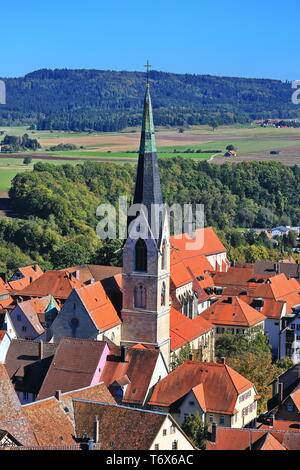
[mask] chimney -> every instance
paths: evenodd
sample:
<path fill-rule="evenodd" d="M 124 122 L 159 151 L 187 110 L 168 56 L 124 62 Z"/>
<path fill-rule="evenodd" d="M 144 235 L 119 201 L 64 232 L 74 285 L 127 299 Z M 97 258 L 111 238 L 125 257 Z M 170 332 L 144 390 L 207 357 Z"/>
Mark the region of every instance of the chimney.
<path fill-rule="evenodd" d="M 93 439 L 96 444 L 99 442 L 99 417 L 97 416 L 95 416 L 94 423 L 94 439 Z"/>
<path fill-rule="evenodd" d="M 226 364 L 226 357 L 221 357 L 221 362 L 222 364 Z"/>
<path fill-rule="evenodd" d="M 272 388 L 272 393 L 273 397 L 279 393 L 279 379 L 278 377 L 273 381 Z"/>
<path fill-rule="evenodd" d="M 210 440 L 212 443 L 216 443 L 217 439 L 217 425 L 214 421 L 212 424 L 211 432 L 211 436 Z"/>
<path fill-rule="evenodd" d="M 33 269 L 36 273 L 37 269 L 37 264 L 34 264 L 33 267 Z"/>
<path fill-rule="evenodd" d="M 125 362 L 127 347 L 122 345 L 121 346 L 121 362 Z"/>
<path fill-rule="evenodd" d="M 39 360 L 42 360 L 44 356 L 44 346 L 42 341 L 40 341 L 39 344 Z"/>
<path fill-rule="evenodd" d="M 93 439 L 89 439 L 88 444 L 88 450 L 94 450 L 94 441 Z"/>
<path fill-rule="evenodd" d="M 269 422 L 269 426 L 273 428 L 274 426 L 274 422 L 275 418 L 274 414 L 271 414 L 270 417 Z"/>
<path fill-rule="evenodd" d="M 55 393 L 55 398 L 59 401 L 61 401 L 61 390 L 56 390 Z"/>
<path fill-rule="evenodd" d="M 283 400 L 283 383 L 281 382 L 279 382 L 278 387 L 279 385 L 278 394 L 278 404 L 280 404 Z"/>

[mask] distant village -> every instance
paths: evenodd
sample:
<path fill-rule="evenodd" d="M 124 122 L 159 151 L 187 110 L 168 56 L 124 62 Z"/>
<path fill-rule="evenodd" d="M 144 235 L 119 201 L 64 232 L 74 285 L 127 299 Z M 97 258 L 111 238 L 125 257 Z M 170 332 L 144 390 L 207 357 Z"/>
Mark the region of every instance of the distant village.
<path fill-rule="evenodd" d="M 10 278 L 0 278 L 0 448 L 15 450 L 201 450 L 184 426 L 188 419 L 197 416 L 207 428 L 203 450 L 300 450 L 300 265 L 292 259 L 230 264 L 225 247 L 211 227 L 197 229 L 195 234 L 203 239 L 203 245 L 192 250 L 187 247 L 188 236 L 184 233 L 182 238 L 170 235 L 168 219 L 165 213 L 159 221 L 157 234 L 151 231 L 150 221 L 142 210 L 135 218 L 128 215 L 128 237 L 123 246 L 123 266 L 81 265 L 43 271 L 38 264 L 18 267 Z M 289 358 L 292 366 L 265 386 L 273 391 L 264 414 L 258 411 L 259 394 L 256 385 L 229 365 L 226 357 L 216 358 L 215 342 L 227 333 L 248 338 L 265 335 L 271 348 L 273 360 Z M 147 82 L 136 185 L 133 202 L 148 207 L 162 202 L 149 86 Z M 276 227 L 264 230 L 271 239 L 294 229 L 299 237 L 299 227 Z M 133 238 L 132 223 L 140 235 L 138 239 Z"/>

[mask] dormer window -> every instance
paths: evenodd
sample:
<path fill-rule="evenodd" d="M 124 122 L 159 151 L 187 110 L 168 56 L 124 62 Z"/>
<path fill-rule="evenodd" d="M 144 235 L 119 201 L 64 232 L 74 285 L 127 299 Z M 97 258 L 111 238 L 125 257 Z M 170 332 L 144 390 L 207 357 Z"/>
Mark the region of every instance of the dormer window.
<path fill-rule="evenodd" d="M 147 246 L 144 240 L 140 238 L 139 238 L 135 246 L 135 270 L 138 271 L 146 272 L 147 270 Z"/>

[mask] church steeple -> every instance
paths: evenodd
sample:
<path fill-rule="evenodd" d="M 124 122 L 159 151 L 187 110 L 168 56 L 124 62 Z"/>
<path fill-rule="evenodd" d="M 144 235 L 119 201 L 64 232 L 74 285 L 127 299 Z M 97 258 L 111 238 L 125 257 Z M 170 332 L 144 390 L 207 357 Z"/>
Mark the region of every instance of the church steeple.
<path fill-rule="evenodd" d="M 134 193 L 133 204 L 143 204 L 146 208 L 148 212 L 148 219 L 150 227 L 153 227 L 155 220 L 151 221 L 151 208 L 154 206 L 157 210 L 163 203 L 160 180 L 155 135 L 153 119 L 152 108 L 150 93 L 150 85 L 147 80 L 144 102 L 143 117 L 139 153 L 135 189 Z M 130 216 L 128 219 L 128 225 L 135 218 Z M 161 227 L 158 227 L 158 232 L 155 238 L 159 238 L 159 234 Z"/>
<path fill-rule="evenodd" d="M 170 306 L 169 302 L 170 280 L 170 253 L 169 226 L 167 214 L 163 204 L 161 190 L 150 94 L 149 83 L 147 79 L 138 163 L 135 189 L 133 202 L 139 206 L 128 213 L 128 223 L 129 233 L 123 247 L 123 266 L 122 281 L 123 285 L 122 310 L 121 345 L 130 346 L 137 344 L 142 344 L 146 347 L 160 349 L 168 367 L 170 359 Z M 141 207 L 142 203 L 145 209 Z"/>

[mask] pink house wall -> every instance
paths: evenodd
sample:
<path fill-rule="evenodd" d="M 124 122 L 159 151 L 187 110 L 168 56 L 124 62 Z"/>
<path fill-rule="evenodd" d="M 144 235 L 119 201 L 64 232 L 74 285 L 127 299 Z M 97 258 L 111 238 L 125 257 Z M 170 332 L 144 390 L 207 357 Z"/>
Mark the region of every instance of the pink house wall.
<path fill-rule="evenodd" d="M 106 343 L 98 364 L 94 375 L 92 381 L 90 385 L 95 385 L 99 383 L 100 382 L 100 378 L 102 374 L 106 361 L 107 357 L 109 353 L 109 349 L 107 345 Z"/>

